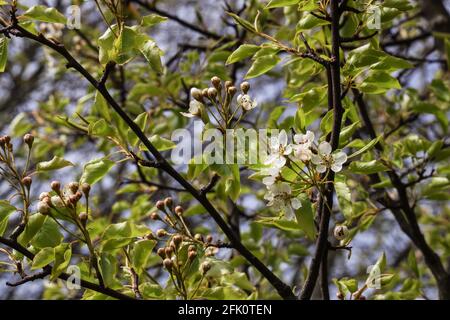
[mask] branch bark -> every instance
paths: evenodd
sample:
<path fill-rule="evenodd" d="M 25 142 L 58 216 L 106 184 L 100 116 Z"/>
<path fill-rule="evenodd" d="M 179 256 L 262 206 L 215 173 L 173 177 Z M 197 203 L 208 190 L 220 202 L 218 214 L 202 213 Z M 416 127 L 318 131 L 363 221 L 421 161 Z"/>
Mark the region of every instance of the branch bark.
<path fill-rule="evenodd" d="M 334 172 L 329 170 L 328 179 L 329 183 L 326 184 L 325 189 L 319 200 L 318 211 L 318 216 L 320 220 L 318 238 L 316 242 L 316 251 L 309 268 L 309 273 L 301 293 L 301 300 L 307 300 L 311 299 L 319 274 L 321 263 L 327 264 L 324 257 L 328 248 L 328 233 L 331 211 L 333 206 L 334 180 Z M 333 115 L 334 118 L 331 136 L 331 142 L 332 150 L 336 150 L 339 145 L 339 138 L 343 114 L 341 98 L 340 59 L 340 55 L 339 50 L 340 46 L 339 25 L 340 15 L 339 4 L 339 0 L 331 0 L 331 12 L 332 52 L 332 62 L 330 63 L 331 81 L 328 85 L 332 87 Z M 327 290 L 323 290 L 326 294 Z"/>

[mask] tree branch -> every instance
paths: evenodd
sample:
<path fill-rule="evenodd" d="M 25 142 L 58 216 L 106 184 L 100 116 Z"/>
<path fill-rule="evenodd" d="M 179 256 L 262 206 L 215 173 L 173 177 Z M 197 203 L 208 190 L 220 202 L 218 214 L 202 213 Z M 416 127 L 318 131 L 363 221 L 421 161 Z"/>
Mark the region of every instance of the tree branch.
<path fill-rule="evenodd" d="M 319 200 L 318 215 L 320 219 L 319 232 L 316 244 L 316 252 L 311 262 L 308 275 L 301 293 L 301 300 L 310 300 L 319 274 L 321 263 L 326 263 L 323 257 L 326 253 L 328 245 L 328 232 L 331 213 L 333 205 L 333 199 L 334 187 L 332 182 L 334 181 L 334 172 L 329 170 L 328 179 L 331 183 L 326 184 L 325 189 Z M 331 138 L 331 142 L 332 150 L 336 150 L 339 145 L 339 138 L 343 113 L 341 97 L 340 62 L 340 55 L 339 50 L 340 46 L 339 25 L 340 16 L 339 7 L 339 0 L 331 0 L 331 16 L 332 20 L 331 24 L 332 42 L 332 63 L 330 64 L 331 82 L 327 84 L 332 86 L 333 118 L 334 116 Z"/>
<path fill-rule="evenodd" d="M 114 298 L 122 300 L 133 300 L 134 298 L 109 288 L 102 287 L 97 284 L 81 279 L 80 281 L 80 285 L 85 288 L 101 293 Z M 30 260 L 33 260 L 34 254 L 17 242 L 0 236 L 0 243 L 1 243 L 17 251 L 22 254 Z M 26 277 L 20 281 L 9 285 L 17 286 L 26 282 L 33 281 L 37 279 L 42 279 L 47 275 L 51 274 L 52 268 L 49 264 L 43 268 L 43 272 L 37 274 L 33 276 Z M 63 280 L 67 280 L 71 277 L 68 273 L 63 273 L 58 277 Z"/>

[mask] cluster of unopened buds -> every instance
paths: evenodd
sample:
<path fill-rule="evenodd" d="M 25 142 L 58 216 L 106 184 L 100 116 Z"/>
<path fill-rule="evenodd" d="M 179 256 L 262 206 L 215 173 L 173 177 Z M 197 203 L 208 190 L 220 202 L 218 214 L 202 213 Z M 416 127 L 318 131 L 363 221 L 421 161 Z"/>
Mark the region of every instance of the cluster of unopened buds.
<path fill-rule="evenodd" d="M 293 138 L 293 143 L 289 143 L 288 135 L 284 129 L 276 136 L 269 139 L 269 154 L 265 162 L 266 167 L 261 174 L 266 175 L 263 181 L 267 188 L 265 199 L 268 200 L 268 206 L 272 206 L 276 210 L 284 212 L 287 219 L 291 220 L 295 218 L 295 211 L 301 207 L 301 202 L 298 197 L 301 192 L 315 186 L 316 187 L 326 179 L 317 178 L 316 173 L 321 174 L 325 173 L 329 170 L 336 172 L 341 171 L 343 165 L 347 160 L 347 155 L 341 151 L 333 151 L 330 143 L 323 141 L 317 147 L 314 143 L 315 137 L 314 132 L 308 131 L 304 134 L 295 134 Z M 283 176 L 283 170 L 286 166 L 299 177 L 304 188 L 299 191 L 294 192 L 291 186 L 293 182 Z"/>
<path fill-rule="evenodd" d="M 200 234 L 193 235 L 187 226 L 183 218 L 184 210 L 181 206 L 174 206 L 172 197 L 169 197 L 163 200 L 159 200 L 156 204 L 156 208 L 163 213 L 163 216 L 156 212 L 150 213 L 150 218 L 155 221 L 161 221 L 166 225 L 166 229 L 161 228 L 156 231 L 156 236 L 151 236 L 155 239 L 165 241 L 165 245 L 157 250 L 157 254 L 163 259 L 163 266 L 171 273 L 179 273 L 185 268 L 189 268 L 197 258 L 214 256 L 219 249 L 213 243 L 213 237 L 210 235 L 204 236 Z M 205 268 L 202 263 L 200 269 Z"/>
<path fill-rule="evenodd" d="M 223 82 L 219 77 L 215 76 L 211 79 L 211 87 L 202 89 L 192 88 L 190 92 L 192 98 L 189 105 L 189 112 L 181 112 L 181 114 L 189 118 L 196 117 L 201 118 L 205 123 L 209 123 L 209 118 L 208 114 L 212 116 L 222 129 L 231 128 L 237 125 L 247 112 L 257 107 L 257 102 L 251 98 L 248 94 L 250 87 L 249 82 L 244 82 L 240 84 L 241 93 L 237 96 L 235 105 L 233 104 L 234 98 L 238 90 L 231 81 L 227 81 Z"/>
<path fill-rule="evenodd" d="M 39 197 L 39 201 L 37 206 L 38 212 L 44 215 L 48 215 L 51 214 L 51 209 L 58 211 L 65 208 L 76 212 L 77 205 L 83 196 L 84 195 L 87 203 L 91 187 L 88 183 L 82 183 L 81 185 L 77 182 L 71 182 L 67 184 L 62 188 L 60 181 L 52 181 L 50 185 L 53 192 L 42 192 Z M 78 219 L 85 225 L 88 218 L 87 212 L 82 212 L 78 215 Z"/>

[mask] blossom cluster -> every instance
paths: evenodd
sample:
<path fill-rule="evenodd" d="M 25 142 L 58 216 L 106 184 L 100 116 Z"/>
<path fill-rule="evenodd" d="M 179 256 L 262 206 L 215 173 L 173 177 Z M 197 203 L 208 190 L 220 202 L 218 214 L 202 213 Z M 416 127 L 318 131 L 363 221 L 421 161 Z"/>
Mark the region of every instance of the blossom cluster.
<path fill-rule="evenodd" d="M 267 191 L 264 198 L 268 201 L 268 206 L 272 206 L 275 210 L 284 212 L 286 219 L 291 220 L 295 219 L 295 211 L 301 207 L 301 202 L 299 198 L 299 194 L 310 187 L 318 186 L 326 180 L 326 172 L 330 170 L 334 172 L 338 172 L 342 170 L 343 165 L 347 160 L 347 155 L 341 151 L 336 151 L 332 152 L 332 147 L 326 140 L 315 146 L 315 135 L 312 131 L 308 131 L 304 134 L 295 134 L 293 138 L 293 143 L 289 143 L 288 134 L 283 130 L 276 136 L 270 138 L 269 145 L 269 154 L 264 164 L 268 165 L 262 173 L 266 176 L 263 181 L 267 188 Z M 286 179 L 283 175 L 283 169 L 286 167 L 295 172 L 301 182 L 299 183 Z M 319 174 L 325 174 L 323 178 Z M 298 187 L 294 189 L 291 186 Z"/>

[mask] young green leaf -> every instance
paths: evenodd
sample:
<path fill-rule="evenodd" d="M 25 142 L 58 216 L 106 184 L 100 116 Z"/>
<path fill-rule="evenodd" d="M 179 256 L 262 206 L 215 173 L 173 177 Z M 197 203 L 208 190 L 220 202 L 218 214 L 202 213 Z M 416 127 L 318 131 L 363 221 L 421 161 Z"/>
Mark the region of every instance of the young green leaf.
<path fill-rule="evenodd" d="M 50 161 L 42 162 L 38 163 L 36 167 L 37 171 L 42 171 L 40 172 L 55 170 L 63 168 L 70 166 L 74 166 L 75 165 L 71 162 L 60 157 L 56 156 L 54 156 Z"/>
<path fill-rule="evenodd" d="M 5 71 L 8 57 L 8 47 L 9 39 L 5 38 L 7 37 L 2 36 L 0 39 L 0 73 Z"/>
<path fill-rule="evenodd" d="M 244 79 L 249 79 L 257 77 L 266 73 L 275 67 L 281 60 L 278 56 L 274 55 L 267 55 L 256 59 L 253 63 L 246 75 Z"/>
<path fill-rule="evenodd" d="M 81 183 L 87 183 L 93 185 L 104 177 L 115 164 L 115 162 L 110 160 L 106 158 L 100 158 L 92 160 L 85 164 L 84 168 L 83 173 L 80 180 Z"/>
<path fill-rule="evenodd" d="M 251 56 L 257 52 L 260 48 L 259 46 L 255 45 L 248 44 L 244 44 L 240 46 L 231 54 L 230 54 L 226 62 L 227 65 L 235 63 Z"/>
<path fill-rule="evenodd" d="M 51 23 L 57 23 L 66 24 L 67 20 L 65 16 L 56 9 L 54 8 L 49 8 L 45 6 L 41 5 L 37 5 L 28 9 L 20 18 L 24 18 L 34 20 Z"/>
<path fill-rule="evenodd" d="M 278 8 L 278 7 L 291 6 L 299 3 L 301 1 L 299 0 L 271 0 L 266 6 L 265 8 L 267 9 Z"/>

